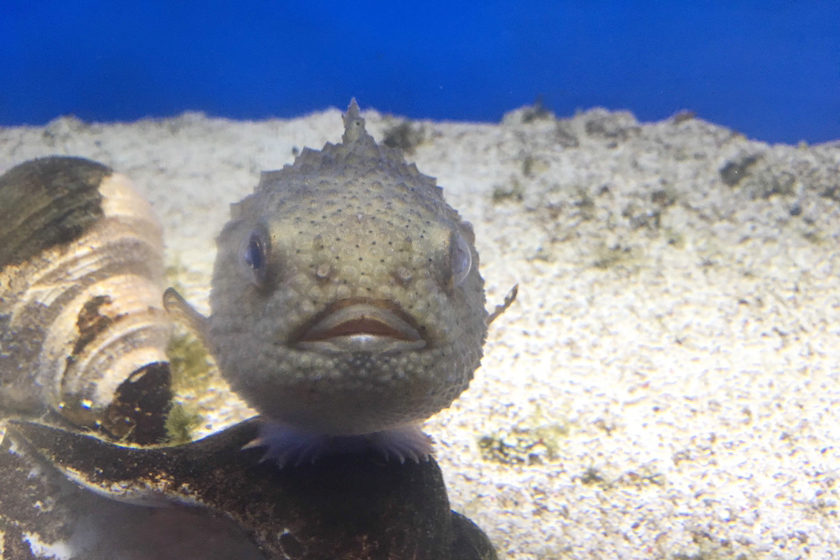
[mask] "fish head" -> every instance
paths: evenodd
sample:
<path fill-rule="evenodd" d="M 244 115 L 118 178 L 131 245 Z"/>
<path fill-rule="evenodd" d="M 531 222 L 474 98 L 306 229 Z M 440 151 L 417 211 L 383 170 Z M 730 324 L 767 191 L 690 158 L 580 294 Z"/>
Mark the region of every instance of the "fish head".
<path fill-rule="evenodd" d="M 344 141 L 318 150 L 305 149 L 292 164 L 278 171 L 264 173 L 255 192 L 232 207 L 232 218 L 220 235 L 211 293 L 210 342 L 223 374 L 234 389 L 263 415 L 295 428 L 323 434 L 348 435 L 372 433 L 422 420 L 448 406 L 468 385 L 480 361 L 488 317 L 472 227 L 448 205 L 435 181 L 405 162 L 400 151 L 376 144 L 353 104 L 345 117 Z"/>

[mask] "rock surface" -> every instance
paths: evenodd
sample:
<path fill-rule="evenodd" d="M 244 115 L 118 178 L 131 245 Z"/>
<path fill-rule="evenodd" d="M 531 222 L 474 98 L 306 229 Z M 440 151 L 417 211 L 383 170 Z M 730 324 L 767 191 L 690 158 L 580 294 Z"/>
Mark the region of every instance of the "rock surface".
<path fill-rule="evenodd" d="M 260 450 L 240 450 L 258 433 L 256 420 L 237 425 L 200 441 L 175 447 L 125 448 L 99 439 L 28 422 L 8 422 L 4 447 L 0 456 L 0 521 L 4 534 L 4 558 L 47 558 L 58 551 L 74 558 L 259 558 L 296 560 L 334 558 L 361 560 L 387 558 L 488 560 L 497 557 L 483 533 L 467 519 L 451 512 L 439 468 L 433 460 L 420 463 L 385 463 L 374 455 L 349 455 L 326 458 L 316 464 L 280 470 L 271 462 L 260 462 Z M 126 503 L 104 500 L 87 491 L 71 488 L 51 466 L 56 464 L 68 478 L 93 490 L 118 498 Z M 127 522 L 132 519 L 154 516 L 153 509 L 139 504 L 165 506 L 163 535 L 157 523 Z M 193 548 L 185 548 L 186 537 L 177 529 L 187 525 Z"/>

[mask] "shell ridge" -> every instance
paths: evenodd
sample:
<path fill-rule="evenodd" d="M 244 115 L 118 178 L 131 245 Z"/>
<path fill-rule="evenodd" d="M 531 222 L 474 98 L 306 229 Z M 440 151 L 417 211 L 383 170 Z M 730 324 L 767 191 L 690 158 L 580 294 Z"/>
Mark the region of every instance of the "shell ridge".
<path fill-rule="evenodd" d="M 10 217 L 0 225 L 0 364 L 0 404 L 23 414 L 39 415 L 48 407 L 76 426 L 101 425 L 106 432 L 124 437 L 137 426 L 149 424 L 128 436 L 134 441 L 162 439 L 167 402 L 153 403 L 154 411 L 138 400 L 146 395 L 119 389 L 132 374 L 149 369 L 150 361 L 163 364 L 170 325 L 162 307 L 164 276 L 162 229 L 149 203 L 136 192 L 129 178 L 101 164 L 83 158 L 52 156 L 22 163 L 0 176 L 0 217 Z M 107 412 L 117 400 L 123 409 L 112 414 Z M 161 376 L 159 385 L 168 390 L 168 379 Z M 168 375 L 168 364 L 160 369 Z"/>

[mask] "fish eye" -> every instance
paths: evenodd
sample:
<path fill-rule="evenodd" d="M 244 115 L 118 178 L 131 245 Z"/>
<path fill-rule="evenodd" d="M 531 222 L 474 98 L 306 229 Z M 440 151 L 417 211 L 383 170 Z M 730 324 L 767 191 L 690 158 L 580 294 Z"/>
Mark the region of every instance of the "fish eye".
<path fill-rule="evenodd" d="M 452 282 L 453 287 L 461 284 L 469 274 L 472 263 L 472 255 L 471 250 L 465 239 L 458 231 L 453 232 L 450 244 L 450 266 Z"/>
<path fill-rule="evenodd" d="M 254 284 L 258 287 L 262 287 L 266 284 L 268 275 L 268 256 L 270 248 L 270 244 L 269 237 L 263 229 L 257 228 L 249 234 L 242 246 L 241 252 L 241 262 L 244 269 Z"/>

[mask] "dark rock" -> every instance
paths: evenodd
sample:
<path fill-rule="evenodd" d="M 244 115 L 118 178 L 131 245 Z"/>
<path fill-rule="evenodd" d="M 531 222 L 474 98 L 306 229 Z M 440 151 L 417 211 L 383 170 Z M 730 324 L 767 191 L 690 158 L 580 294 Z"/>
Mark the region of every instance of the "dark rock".
<path fill-rule="evenodd" d="M 232 521 L 234 526 L 216 527 L 208 537 L 228 532 L 233 540 L 252 541 L 266 558 L 317 559 L 335 558 L 358 559 L 496 559 L 493 548 L 481 530 L 464 517 L 451 512 L 440 470 L 435 461 L 402 464 L 382 461 L 377 455 L 342 455 L 324 458 L 313 465 L 279 469 L 272 463 L 260 463 L 260 449 L 240 450 L 256 436 L 258 424 L 254 419 L 204 439 L 181 446 L 140 448 L 119 446 L 93 437 L 30 422 L 9 421 L 0 467 L 0 502 L 4 527 L 29 532 L 42 521 L 30 505 L 38 501 L 58 503 L 57 516 L 65 517 L 74 499 L 83 501 L 87 509 L 93 493 L 77 490 L 70 491 L 54 482 L 36 482 L 20 504 L 6 504 L 12 495 L 23 496 L 20 486 L 36 457 L 56 467 L 79 484 L 109 496 L 113 500 L 98 499 L 110 508 L 149 510 L 135 505 L 118 504 L 112 500 L 151 504 L 172 504 L 192 517 L 189 522 L 220 523 L 219 516 Z M 68 529 L 66 517 L 54 537 L 69 539 L 78 527 Z M 156 557 L 208 557 L 186 555 L 166 556 L 158 550 Z M 111 531 L 106 519 L 98 530 Z M 237 530 L 248 538 L 236 537 Z M 143 540 L 134 535 L 135 543 Z"/>
<path fill-rule="evenodd" d="M 727 162 L 719 171 L 721 179 L 727 186 L 733 187 L 737 185 L 746 177 L 751 167 L 753 167 L 760 157 L 757 155 L 752 154 L 750 155 L 745 155 L 736 159 Z"/>

